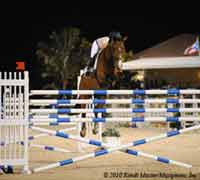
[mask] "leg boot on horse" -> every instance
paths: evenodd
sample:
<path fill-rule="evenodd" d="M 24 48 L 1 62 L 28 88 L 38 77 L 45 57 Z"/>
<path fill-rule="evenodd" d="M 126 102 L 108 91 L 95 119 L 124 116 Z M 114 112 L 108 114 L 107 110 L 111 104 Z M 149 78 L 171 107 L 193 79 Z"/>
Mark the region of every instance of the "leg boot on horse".
<path fill-rule="evenodd" d="M 87 131 L 86 127 L 86 123 L 84 121 L 81 126 L 80 136 L 83 137 L 87 136 L 86 135 L 86 129 Z"/>

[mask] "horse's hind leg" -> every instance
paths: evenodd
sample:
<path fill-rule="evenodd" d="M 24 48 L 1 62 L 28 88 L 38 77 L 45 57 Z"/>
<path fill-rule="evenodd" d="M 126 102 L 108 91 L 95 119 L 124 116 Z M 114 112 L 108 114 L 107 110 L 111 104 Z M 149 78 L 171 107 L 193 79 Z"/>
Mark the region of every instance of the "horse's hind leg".
<path fill-rule="evenodd" d="M 81 126 L 80 136 L 83 137 L 87 136 L 86 135 L 86 122 L 83 122 Z"/>
<path fill-rule="evenodd" d="M 85 137 L 86 135 L 87 128 L 86 127 L 86 122 L 82 122 L 81 124 L 81 128 L 80 135 L 81 137 Z M 84 114 L 83 112 L 81 115 L 81 118 L 85 118 L 86 116 L 85 112 Z"/>
<path fill-rule="evenodd" d="M 99 124 L 100 123 L 95 122 L 94 125 L 94 127 L 92 131 L 94 135 L 95 134 L 96 135 L 99 131 L 98 132 Z M 95 118 L 98 118 L 98 113 L 95 113 Z"/>
<path fill-rule="evenodd" d="M 87 131 L 86 126 L 86 122 L 82 122 L 81 125 L 80 135 L 81 137 L 85 137 L 86 135 L 86 129 Z M 81 113 L 81 118 L 85 118 L 86 116 L 86 114 L 85 113 Z M 81 103 L 80 108 L 85 109 L 86 106 L 82 104 Z M 82 98 L 83 98 L 83 97 L 82 96 Z M 80 99 L 81 99 L 81 98 L 80 97 Z"/>
<path fill-rule="evenodd" d="M 100 126 L 98 122 L 96 122 L 94 123 L 93 134 L 97 135 L 95 134 L 99 133 L 99 130 Z M 101 113 L 95 113 L 95 118 L 99 118 L 102 117 L 103 114 Z M 101 104 L 97 105 L 96 109 L 97 108 L 102 108 L 103 106 L 104 105 Z M 98 116 L 99 115 L 101 116 Z"/>

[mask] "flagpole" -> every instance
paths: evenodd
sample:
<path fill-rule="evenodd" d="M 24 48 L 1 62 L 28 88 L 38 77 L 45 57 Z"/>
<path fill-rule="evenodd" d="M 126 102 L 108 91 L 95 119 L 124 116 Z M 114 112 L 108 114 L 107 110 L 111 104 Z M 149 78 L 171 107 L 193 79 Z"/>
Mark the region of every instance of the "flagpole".
<path fill-rule="evenodd" d="M 200 57 L 200 52 L 199 39 L 199 35 L 197 36 L 198 44 L 198 54 Z"/>

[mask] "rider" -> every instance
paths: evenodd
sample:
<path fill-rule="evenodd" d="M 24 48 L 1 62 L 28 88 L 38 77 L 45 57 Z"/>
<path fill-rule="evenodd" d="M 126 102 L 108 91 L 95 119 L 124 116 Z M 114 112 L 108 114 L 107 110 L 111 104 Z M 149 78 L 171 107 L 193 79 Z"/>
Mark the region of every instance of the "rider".
<path fill-rule="evenodd" d="M 88 63 L 88 68 L 90 68 L 94 67 L 94 68 L 95 70 L 94 64 L 95 61 L 98 53 L 105 48 L 106 48 L 109 43 L 113 41 L 120 40 L 121 40 L 122 36 L 121 36 L 120 32 L 114 32 L 116 31 L 109 33 L 109 36 L 102 37 L 97 39 L 94 41 L 93 41 L 91 49 L 91 53 L 90 57 L 91 59 Z"/>

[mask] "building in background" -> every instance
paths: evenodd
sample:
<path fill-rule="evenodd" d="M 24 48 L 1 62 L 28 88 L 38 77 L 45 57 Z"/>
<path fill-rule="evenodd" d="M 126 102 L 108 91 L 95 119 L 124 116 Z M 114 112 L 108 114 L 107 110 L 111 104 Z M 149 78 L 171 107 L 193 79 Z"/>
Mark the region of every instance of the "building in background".
<path fill-rule="evenodd" d="M 166 87 L 171 88 L 175 87 L 182 88 L 200 88 L 200 66 L 199 68 L 195 68 L 163 69 L 150 69 L 142 71 L 139 71 L 140 77 L 144 75 L 144 87 L 147 88 L 157 88 Z M 145 58 L 156 58 L 153 60 L 160 62 L 161 62 L 163 57 L 182 57 L 184 56 L 184 52 L 186 48 L 195 42 L 196 38 L 196 36 L 192 34 L 182 34 L 175 37 L 169 39 L 157 45 L 150 48 L 144 50 L 136 54 L 135 55 L 135 59 L 139 60 Z M 192 56 L 198 56 L 198 53 L 197 53 Z M 171 62 L 172 60 L 173 62 L 173 58 L 169 58 Z"/>

